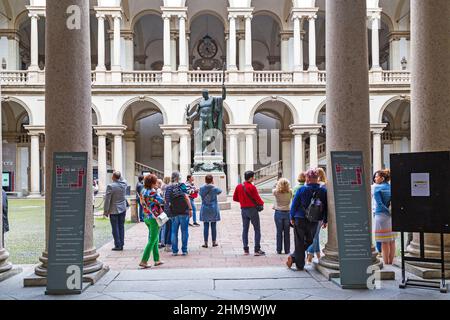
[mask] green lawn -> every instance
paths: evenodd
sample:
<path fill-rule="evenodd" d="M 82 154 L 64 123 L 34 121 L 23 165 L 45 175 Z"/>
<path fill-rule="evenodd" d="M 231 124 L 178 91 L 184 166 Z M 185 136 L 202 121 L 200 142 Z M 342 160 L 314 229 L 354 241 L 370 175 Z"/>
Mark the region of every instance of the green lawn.
<path fill-rule="evenodd" d="M 44 200 L 9 199 L 9 214 L 10 232 L 5 235 L 5 241 L 6 247 L 10 254 L 10 261 L 16 264 L 36 264 L 40 255 L 41 255 L 45 245 L 45 219 Z M 109 219 L 101 217 L 95 217 L 94 237 L 95 245 L 98 249 L 105 244 L 112 240 L 111 229 Z M 127 221 L 125 227 L 127 229 L 134 225 Z"/>

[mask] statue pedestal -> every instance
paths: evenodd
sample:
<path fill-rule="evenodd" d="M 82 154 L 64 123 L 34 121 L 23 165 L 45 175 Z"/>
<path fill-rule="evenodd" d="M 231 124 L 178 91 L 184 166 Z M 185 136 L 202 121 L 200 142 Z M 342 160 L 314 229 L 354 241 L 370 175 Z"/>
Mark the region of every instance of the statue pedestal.
<path fill-rule="evenodd" d="M 227 178 L 225 173 L 223 169 L 223 154 L 204 154 L 202 155 L 196 155 L 194 158 L 194 163 L 195 163 L 193 176 L 194 180 L 194 184 L 199 188 L 205 184 L 205 177 L 209 174 L 213 175 L 214 181 L 214 185 L 218 187 L 222 190 L 222 194 L 218 196 L 219 205 L 221 210 L 231 210 L 231 203 L 228 199 L 227 194 Z M 199 210 L 200 209 L 201 201 L 200 197 L 196 200 L 196 204 Z"/>

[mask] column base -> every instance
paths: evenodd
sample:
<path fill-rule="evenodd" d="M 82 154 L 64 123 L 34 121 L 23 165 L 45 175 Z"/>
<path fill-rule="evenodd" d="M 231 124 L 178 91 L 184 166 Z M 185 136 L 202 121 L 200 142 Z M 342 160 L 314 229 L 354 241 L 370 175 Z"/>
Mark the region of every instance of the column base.
<path fill-rule="evenodd" d="M 315 262 L 314 265 L 317 271 L 318 271 L 329 280 L 340 277 L 339 264 L 339 257 L 337 249 L 331 249 L 326 246 L 324 250 L 324 256 L 320 258 L 319 263 Z M 383 268 L 383 262 L 377 258 L 377 254 L 372 247 L 372 265 L 377 266 L 381 271 Z M 391 280 L 392 276 L 395 280 L 395 273 L 390 271 L 386 272 L 382 271 L 382 280 Z"/>
<path fill-rule="evenodd" d="M 89 282 L 93 284 L 101 278 L 105 273 L 109 271 L 109 267 L 104 265 L 101 261 L 97 260 L 99 256 L 95 248 L 84 252 L 83 282 Z M 41 263 L 35 268 L 35 273 L 24 279 L 24 287 L 35 286 L 45 286 L 46 284 L 48 257 L 48 253 L 44 252 L 42 256 L 39 259 Z"/>
<path fill-rule="evenodd" d="M 38 199 L 43 198 L 40 192 L 31 192 L 27 197 L 27 198 L 32 199 Z"/>
<path fill-rule="evenodd" d="M 0 282 L 4 281 L 16 275 L 20 274 L 23 270 L 22 268 L 14 266 L 11 265 L 11 267 L 8 271 L 2 272 L 0 267 Z"/>
<path fill-rule="evenodd" d="M 238 77 L 237 68 L 234 70 L 230 70 L 229 74 L 228 75 L 228 82 L 231 83 L 237 83 L 238 81 Z"/>
<path fill-rule="evenodd" d="M 172 81 L 172 74 L 171 69 L 169 70 L 163 70 L 162 75 L 162 82 L 165 83 L 171 83 Z"/>
<path fill-rule="evenodd" d="M 47 284 L 47 278 L 43 276 L 40 276 L 34 273 L 24 278 L 24 287 L 45 287 Z M 108 266 L 104 266 L 99 270 L 93 273 L 83 275 L 83 283 L 86 283 L 89 285 L 93 285 L 96 283 L 110 270 Z"/>
<path fill-rule="evenodd" d="M 316 68 L 314 69 L 310 69 L 308 70 L 309 78 L 309 83 L 317 83 L 319 82 L 318 77 L 318 69 Z"/>
<path fill-rule="evenodd" d="M 184 70 L 179 69 L 178 74 L 178 82 L 180 83 L 184 83 L 184 84 L 188 83 L 188 75 L 187 70 L 188 69 Z"/>
<path fill-rule="evenodd" d="M 303 83 L 304 81 L 304 71 L 294 71 L 293 78 L 293 82 L 296 83 Z"/>
<path fill-rule="evenodd" d="M 432 268 L 434 264 L 428 264 L 428 268 L 425 263 L 419 266 L 420 265 L 414 265 L 409 263 L 405 263 L 405 268 L 406 272 L 410 273 L 423 279 L 428 280 L 432 280 L 441 279 L 441 270 L 439 265 L 439 268 Z M 446 279 L 450 279 L 450 271 L 449 267 L 446 267 L 445 273 L 445 277 Z M 400 268 L 401 268 L 401 258 L 399 259 L 395 259 L 394 264 L 396 266 Z"/>

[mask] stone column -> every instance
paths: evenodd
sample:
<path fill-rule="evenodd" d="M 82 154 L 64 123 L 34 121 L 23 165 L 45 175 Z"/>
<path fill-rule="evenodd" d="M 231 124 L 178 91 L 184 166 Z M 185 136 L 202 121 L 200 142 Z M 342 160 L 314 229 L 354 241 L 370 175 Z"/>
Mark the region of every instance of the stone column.
<path fill-rule="evenodd" d="M 162 17 L 164 21 L 163 42 L 163 55 L 164 59 L 163 74 L 163 81 L 166 82 L 170 82 L 171 80 L 171 32 L 170 23 L 171 15 L 166 13 L 162 15 Z"/>
<path fill-rule="evenodd" d="M 226 152 L 230 154 L 229 155 L 228 172 L 230 184 L 229 189 L 230 189 L 230 193 L 234 193 L 235 188 L 239 182 L 239 152 L 238 137 L 238 133 L 233 130 L 228 129 L 227 133 L 229 138 L 229 148 Z"/>
<path fill-rule="evenodd" d="M 370 16 L 372 35 L 371 39 L 372 45 L 372 71 L 380 70 L 381 69 L 380 64 L 379 51 L 380 51 L 379 47 L 380 43 L 379 38 L 379 25 L 381 17 L 380 13 L 379 12 L 375 12 Z"/>
<path fill-rule="evenodd" d="M 327 90 L 327 131 L 334 133 L 327 136 L 327 166 L 331 169 L 331 158 L 330 153 L 334 151 L 363 151 L 366 184 L 370 186 L 371 174 L 369 98 L 367 31 L 367 14 L 366 1 L 326 0 L 326 16 L 327 26 L 326 30 Z M 324 250 L 325 255 L 319 260 L 319 266 L 338 270 L 339 268 L 337 236 L 332 171 L 328 171 L 329 184 L 327 185 L 329 210 L 328 215 L 328 241 Z M 370 209 L 370 187 L 367 192 L 367 204 Z M 375 252 L 373 258 L 374 263 L 378 262 Z M 366 213 L 371 221 L 371 214 L 370 210 Z M 371 225 L 367 231 L 371 232 Z"/>
<path fill-rule="evenodd" d="M 412 49 L 411 66 L 412 73 L 411 92 L 411 128 L 412 152 L 423 152 L 446 151 L 450 150 L 450 110 L 448 106 L 450 102 L 450 64 L 448 60 L 448 52 L 450 52 L 450 43 L 446 35 L 450 32 L 450 21 L 447 16 L 450 11 L 450 2 L 445 0 L 424 1 L 420 0 L 411 0 L 411 45 Z M 432 258 L 440 257 L 440 235 L 425 234 L 425 253 L 427 257 Z M 412 270 L 415 274 L 426 278 L 440 276 L 439 270 L 431 271 L 440 267 L 435 264 L 409 263 L 417 267 Z M 419 235 L 415 234 L 412 242 L 408 248 L 409 253 L 413 256 L 420 256 L 419 244 L 420 242 Z M 445 235 L 445 259 L 447 263 L 446 269 L 450 269 L 450 236 Z"/>
<path fill-rule="evenodd" d="M 88 152 L 88 167 L 87 172 L 92 172 L 92 157 L 91 76 L 90 55 L 89 2 L 82 0 L 52 0 L 47 2 L 46 13 L 47 18 L 46 39 L 46 82 L 45 105 L 46 165 L 46 193 L 46 246 L 45 251 L 40 259 L 41 263 L 35 270 L 36 274 L 40 276 L 46 276 L 47 271 L 49 232 L 52 204 L 52 180 L 53 154 L 57 152 Z M 102 269 L 103 265 L 98 259 L 99 255 L 94 247 L 93 230 L 94 218 L 93 214 L 92 183 L 92 175 L 87 175 L 86 204 L 86 216 L 84 248 L 84 274 L 91 274 Z M 80 10 L 80 29 L 73 30 L 67 27 L 67 8 L 75 4 Z"/>
<path fill-rule="evenodd" d="M 245 36 L 240 32 L 239 34 L 238 32 L 238 36 L 239 54 L 239 71 L 244 71 L 245 69 Z"/>
<path fill-rule="evenodd" d="M 300 173 L 305 171 L 305 154 L 304 147 L 303 132 L 294 129 L 294 177 L 297 178 Z M 294 181 L 293 184 L 294 186 Z"/>
<path fill-rule="evenodd" d="M 229 60 L 229 70 L 232 71 L 236 71 L 237 69 L 236 62 L 237 52 L 236 47 L 237 43 L 236 32 L 236 16 L 231 14 L 229 16 L 229 21 L 230 25 L 229 30 L 229 56 L 227 60 L 228 62 Z"/>
<path fill-rule="evenodd" d="M 122 17 L 120 13 L 118 13 L 113 15 L 114 25 L 114 42 L 113 69 L 116 70 L 120 70 L 121 68 L 121 21 Z"/>
<path fill-rule="evenodd" d="M 318 15 L 314 14 L 308 17 L 309 25 L 309 67 L 308 71 L 317 71 L 318 69 L 316 65 L 316 22 L 317 16 Z"/>
<path fill-rule="evenodd" d="M 39 15 L 36 13 L 29 13 L 29 16 L 31 20 L 31 32 L 30 36 L 31 48 L 31 54 L 30 52 L 31 58 L 31 62 L 29 68 L 30 71 L 38 71 L 39 69 L 39 53 L 38 32 L 38 25 Z"/>
<path fill-rule="evenodd" d="M 179 48 L 180 64 L 178 68 L 179 73 L 180 72 L 187 72 L 187 68 L 186 49 L 186 16 L 182 14 L 178 16 L 178 18 L 180 22 L 179 35 L 178 39 L 179 41 Z M 187 80 L 187 74 L 186 76 L 186 82 Z"/>
<path fill-rule="evenodd" d="M 107 180 L 107 159 L 106 136 L 106 132 L 104 132 L 97 130 L 96 133 L 98 137 L 98 169 L 99 189 L 99 193 L 103 193 L 102 194 L 106 192 Z"/>
<path fill-rule="evenodd" d="M 373 147 L 373 172 L 384 169 L 383 168 L 383 161 L 382 154 L 383 156 L 382 147 L 382 134 L 384 129 L 386 125 L 384 124 L 379 125 L 381 126 L 373 126 L 371 129 L 372 133 Z"/>
<path fill-rule="evenodd" d="M 180 137 L 180 157 L 179 155 L 180 161 L 180 172 L 183 179 L 186 179 L 187 175 L 190 174 L 189 157 L 190 159 L 189 150 L 188 144 L 189 142 L 190 133 L 191 132 L 187 131 L 185 132 L 181 132 Z"/>
<path fill-rule="evenodd" d="M 254 138 L 256 131 L 256 129 L 249 129 L 245 131 L 246 141 L 246 161 L 245 168 L 246 166 L 246 171 L 253 171 L 254 169 L 255 160 L 254 155 L 255 155 L 254 142 Z"/>
<path fill-rule="evenodd" d="M 114 161 L 114 170 L 117 171 L 121 172 L 124 177 L 123 164 L 123 132 L 115 132 L 114 134 L 113 132 L 114 140 L 114 155 L 113 153 Z"/>
<path fill-rule="evenodd" d="M 252 63 L 253 59 L 252 54 L 252 20 L 253 16 L 251 14 L 247 14 L 245 17 L 245 72 L 246 70 L 245 76 L 245 80 L 248 84 L 248 82 L 253 82 L 253 67 Z"/>
<path fill-rule="evenodd" d="M 319 131 L 317 130 L 313 130 L 311 131 L 310 132 L 310 160 L 309 165 L 310 163 L 310 168 L 317 168 L 318 166 L 318 137 Z"/>
<path fill-rule="evenodd" d="M 0 214 L 0 279 L 1 279 L 3 275 L 10 271 L 13 267 L 11 263 L 7 261 L 9 256 L 9 254 L 4 247 L 3 238 L 4 238 L 3 231 L 3 214 Z M 0 159 L 3 159 L 2 154 L 3 156 L 2 149 L 2 140 L 3 142 L 2 133 L 0 129 Z M 0 161 L 0 171 L 3 172 L 3 161 Z M 4 195 L 0 194 L 0 199 L 3 204 L 3 196 Z M 0 123 L 2 123 L 2 116 L 0 111 Z M 0 88 L 0 104 L 1 102 L 1 86 Z"/>
<path fill-rule="evenodd" d="M 172 133 L 166 132 L 163 133 L 164 137 L 164 174 L 166 177 L 171 176 L 173 168 L 172 167 L 173 162 L 172 157 Z"/>
<path fill-rule="evenodd" d="M 99 12 L 96 16 L 98 20 L 98 62 L 97 66 L 96 71 L 104 71 L 106 70 L 105 63 L 105 14 Z"/>
<path fill-rule="evenodd" d="M 134 131 L 127 131 L 124 136 L 125 144 L 126 155 L 125 159 L 125 170 L 124 174 L 126 179 L 128 183 L 131 187 L 131 191 L 135 191 L 135 176 L 136 154 L 136 135 Z"/>
<path fill-rule="evenodd" d="M 283 177 L 287 179 L 292 183 L 292 149 L 291 151 L 292 143 L 292 133 L 290 130 L 286 130 L 281 132 L 282 154 L 282 163 Z"/>
<path fill-rule="evenodd" d="M 170 45 L 171 51 L 171 70 L 172 72 L 176 72 L 177 70 L 177 58 L 178 54 L 177 49 L 178 33 L 176 31 L 172 31 L 171 34 L 171 47 Z"/>
<path fill-rule="evenodd" d="M 40 138 L 40 133 L 31 131 L 29 132 L 31 142 L 30 145 L 30 182 L 31 188 L 30 193 L 30 197 L 40 197 L 40 154 L 39 150 Z"/>
<path fill-rule="evenodd" d="M 303 71 L 303 64 L 302 60 L 303 55 L 301 43 L 302 42 L 301 35 L 301 16 L 297 14 L 293 14 L 294 30 L 294 71 L 299 72 L 299 71 Z"/>
<path fill-rule="evenodd" d="M 281 69 L 283 72 L 287 72 L 291 71 L 289 67 L 289 43 L 290 35 L 286 34 L 281 34 Z"/>

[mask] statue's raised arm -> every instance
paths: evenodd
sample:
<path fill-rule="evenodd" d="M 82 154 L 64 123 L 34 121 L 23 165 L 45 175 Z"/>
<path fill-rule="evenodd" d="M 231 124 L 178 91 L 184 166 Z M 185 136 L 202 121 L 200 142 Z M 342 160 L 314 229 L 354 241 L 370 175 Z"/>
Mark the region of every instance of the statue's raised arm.
<path fill-rule="evenodd" d="M 197 104 L 191 107 L 192 106 L 188 105 L 186 107 L 186 114 L 185 112 L 187 122 L 190 123 L 193 119 L 197 117 L 199 113 L 199 105 L 197 102 Z"/>

